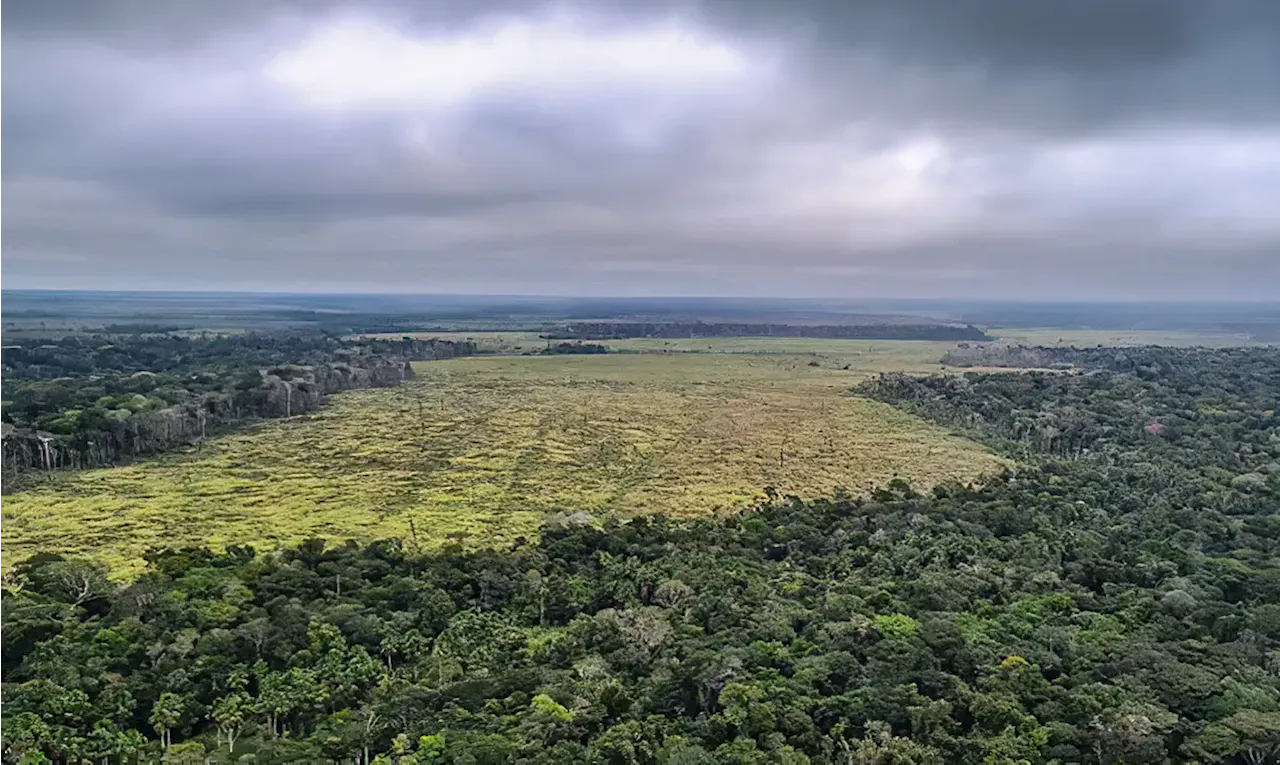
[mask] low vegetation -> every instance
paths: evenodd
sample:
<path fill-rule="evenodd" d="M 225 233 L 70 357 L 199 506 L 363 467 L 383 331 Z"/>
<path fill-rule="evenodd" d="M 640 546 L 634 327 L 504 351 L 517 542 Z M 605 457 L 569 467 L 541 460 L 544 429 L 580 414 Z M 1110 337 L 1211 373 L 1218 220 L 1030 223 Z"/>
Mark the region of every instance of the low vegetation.
<path fill-rule="evenodd" d="M 942 356 L 958 347 L 956 342 L 922 341 L 847 340 L 816 338 L 754 337 L 731 337 L 727 338 L 631 338 L 608 341 L 607 348 L 610 353 L 679 354 L 742 354 L 772 357 L 752 364 L 760 369 L 770 365 L 772 380 L 786 383 L 787 372 L 816 360 L 822 368 L 840 373 L 828 377 L 806 375 L 791 381 L 805 386 L 813 382 L 830 383 L 827 387 L 847 388 L 850 375 L 864 375 L 890 371 L 926 373 L 944 370 L 939 361 Z M 538 353 L 555 343 L 535 332 L 496 331 L 490 332 L 459 331 L 439 333 L 410 333 L 410 337 L 417 339 L 437 338 L 443 341 L 474 343 L 478 353 L 515 354 Z M 700 361 L 689 367 L 691 376 L 711 368 L 714 377 L 714 361 Z M 359 338 L 395 339 L 391 334 L 355 336 Z"/>
<path fill-rule="evenodd" d="M 416 364 L 417 378 L 396 387 L 343 393 L 315 414 L 260 425 L 249 431 L 212 440 L 198 451 L 117 468 L 55 474 L 46 483 L 5 498 L 3 550 L 7 564 L 38 551 L 86 554 L 107 562 L 121 575 L 138 571 L 148 548 L 177 544 L 271 545 L 318 536 L 332 539 L 397 537 L 427 548 L 458 538 L 470 544 L 492 544 L 535 534 L 542 517 L 560 510 L 686 516 L 741 508 L 762 498 L 766 489 L 806 497 L 827 495 L 841 487 L 855 493 L 901 476 L 922 487 L 948 480 L 971 480 L 1004 464 L 980 446 L 883 404 L 844 393 L 862 375 L 830 363 L 811 368 L 809 355 L 679 354 L 610 354 L 543 357 L 479 357 Z"/>

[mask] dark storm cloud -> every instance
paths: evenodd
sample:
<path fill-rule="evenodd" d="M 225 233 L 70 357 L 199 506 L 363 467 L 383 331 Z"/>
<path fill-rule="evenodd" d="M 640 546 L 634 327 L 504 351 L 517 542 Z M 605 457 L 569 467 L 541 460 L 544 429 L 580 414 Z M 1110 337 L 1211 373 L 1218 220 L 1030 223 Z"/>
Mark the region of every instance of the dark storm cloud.
<path fill-rule="evenodd" d="M 1153 0 L 1022 3 L 1005 0 L 863 0 L 856 2 L 725 0 L 718 5 L 723 15 L 757 31 L 786 30 L 809 43 L 807 71 L 831 102 L 846 108 L 882 110 L 928 120 L 999 124 L 1013 131 L 1025 129 L 1081 131 L 1131 120 L 1156 121 L 1168 119 L 1274 122 L 1280 110 L 1280 4 L 1244 1 Z"/>
<path fill-rule="evenodd" d="M 1280 2 L 1151 0 L 1026 3 L 1015 0 L 611 2 L 296 2 L 154 3 L 130 2 L 8 3 L 3 17 L 4 244 L 10 286 L 197 287 L 671 293 L 1265 297 L 1267 278 L 1280 278 L 1280 228 L 1269 209 L 1280 196 Z"/>

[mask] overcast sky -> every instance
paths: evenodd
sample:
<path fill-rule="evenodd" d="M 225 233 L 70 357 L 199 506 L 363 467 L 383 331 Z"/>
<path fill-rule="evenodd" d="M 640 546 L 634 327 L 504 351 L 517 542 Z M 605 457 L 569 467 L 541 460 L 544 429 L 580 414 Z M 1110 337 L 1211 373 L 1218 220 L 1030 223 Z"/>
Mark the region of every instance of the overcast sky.
<path fill-rule="evenodd" d="M 3 275 L 6 288 L 211 289 L 637 295 L 1080 298 L 1274 298 L 1280 295 L 1280 3 L 1275 0 L 775 0 L 276 2 L 261 0 L 205 2 L 6 0 L 3 7 Z"/>

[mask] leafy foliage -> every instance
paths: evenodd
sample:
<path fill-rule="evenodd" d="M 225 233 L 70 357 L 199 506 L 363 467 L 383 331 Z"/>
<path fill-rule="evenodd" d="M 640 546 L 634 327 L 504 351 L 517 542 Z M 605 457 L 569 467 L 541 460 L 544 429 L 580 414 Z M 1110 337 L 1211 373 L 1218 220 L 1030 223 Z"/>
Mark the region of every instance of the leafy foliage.
<path fill-rule="evenodd" d="M 422 555 L 390 542 L 328 548 L 319 541 L 272 553 L 191 549 L 160 553 L 136 582 L 117 590 L 91 565 L 44 555 L 20 565 L 4 595 L 5 757 L 97 758 L 158 750 L 167 735 L 171 758 L 193 752 L 226 762 L 252 754 L 261 762 L 940 763 L 1270 761 L 1280 752 L 1280 529 L 1272 469 L 1280 442 L 1266 392 L 1274 361 L 1267 350 L 1233 356 L 1231 366 L 1203 350 L 1182 358 L 1181 372 L 1050 375 L 976 375 L 960 381 L 884 379 L 866 390 L 1029 454 L 1029 463 L 978 485 L 944 484 L 923 495 L 896 479 L 866 498 L 780 499 L 738 516 L 674 520 L 659 516 L 595 525 L 581 515 L 556 516 L 545 524 L 539 541 L 480 551 L 454 546 Z M 1083 430 L 1079 449 L 1013 438 L 1021 416 L 1100 423 L 1112 430 Z M 1144 426 L 1176 409 L 1187 422 L 1160 434 Z"/>

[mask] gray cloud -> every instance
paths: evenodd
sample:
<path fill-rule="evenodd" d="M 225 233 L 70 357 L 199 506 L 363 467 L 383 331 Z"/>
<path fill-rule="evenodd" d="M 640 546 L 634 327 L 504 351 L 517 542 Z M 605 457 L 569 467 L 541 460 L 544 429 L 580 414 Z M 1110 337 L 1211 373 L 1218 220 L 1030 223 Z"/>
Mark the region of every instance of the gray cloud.
<path fill-rule="evenodd" d="M 1280 4 L 1241 0 L 1024 3 L 1015 0 L 614 2 L 315 2 L 149 3 L 7 3 L 3 27 L 4 251 L 9 287 L 216 288 L 675 294 L 1267 298 L 1280 278 L 1280 227 L 1271 208 L 1280 197 Z"/>

